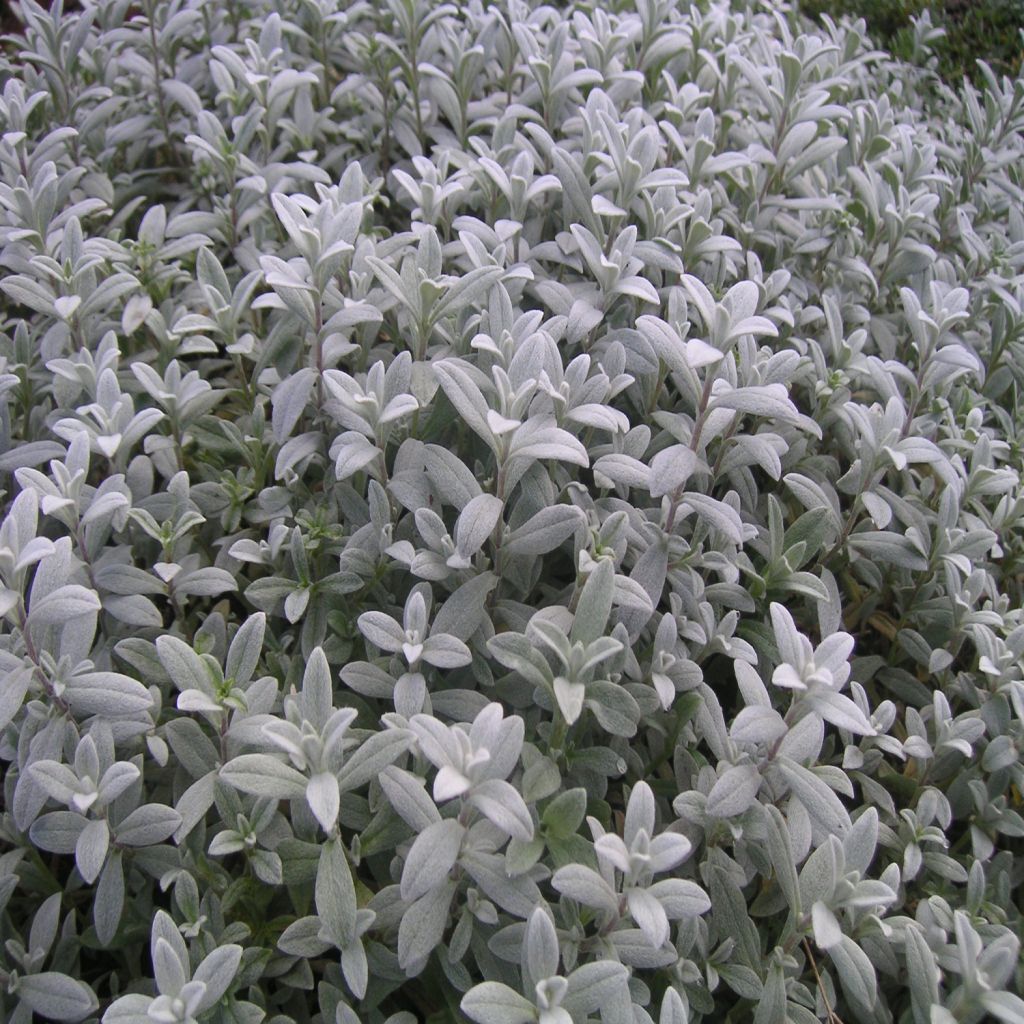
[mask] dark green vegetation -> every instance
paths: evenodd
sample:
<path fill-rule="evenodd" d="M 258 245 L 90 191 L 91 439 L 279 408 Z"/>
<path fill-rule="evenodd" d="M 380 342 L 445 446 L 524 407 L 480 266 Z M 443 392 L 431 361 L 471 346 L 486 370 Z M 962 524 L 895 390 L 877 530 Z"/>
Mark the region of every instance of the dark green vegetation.
<path fill-rule="evenodd" d="M 804 14 L 818 19 L 821 15 L 863 17 L 873 41 L 889 50 L 897 57 L 911 61 L 915 59 L 914 37 L 910 24 L 911 18 L 928 11 L 935 27 L 943 29 L 945 34 L 932 40 L 939 72 L 950 82 L 959 81 L 965 74 L 978 81 L 977 59 L 985 60 L 998 74 L 1014 74 L 1020 69 L 1024 48 L 1020 33 L 1024 26 L 1024 0 L 799 0 L 798 6 Z"/>

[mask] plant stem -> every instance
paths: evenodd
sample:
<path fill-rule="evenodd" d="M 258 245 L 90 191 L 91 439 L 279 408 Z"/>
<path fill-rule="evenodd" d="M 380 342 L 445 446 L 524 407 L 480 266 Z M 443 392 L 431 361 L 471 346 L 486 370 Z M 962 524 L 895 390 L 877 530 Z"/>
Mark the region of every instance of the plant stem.
<path fill-rule="evenodd" d="M 823 984 L 808 940 L 805 937 L 802 944 L 807 955 L 820 993 L 823 1001 L 826 1013 L 826 1018 L 829 1024 L 842 1024 L 840 1019 L 833 1010 Z"/>
<path fill-rule="evenodd" d="M 164 77 L 155 27 L 155 20 L 156 4 L 155 0 L 147 0 L 146 11 L 154 71 L 154 89 L 156 96 L 161 126 L 172 162 L 177 162 L 177 153 L 172 143 L 169 121 L 162 86 Z"/>

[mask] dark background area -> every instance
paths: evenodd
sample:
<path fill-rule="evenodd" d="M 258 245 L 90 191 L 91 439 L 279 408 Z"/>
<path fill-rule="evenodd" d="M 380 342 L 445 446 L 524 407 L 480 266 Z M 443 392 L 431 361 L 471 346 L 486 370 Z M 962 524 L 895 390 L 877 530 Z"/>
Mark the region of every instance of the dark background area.
<path fill-rule="evenodd" d="M 910 18 L 929 8 L 934 24 L 946 30 L 946 36 L 934 44 L 942 76 L 952 84 L 958 84 L 964 75 L 978 81 L 977 59 L 984 59 L 998 75 L 1020 73 L 1024 47 L 1020 34 L 1024 26 L 1024 0 L 800 0 L 800 8 L 812 18 L 825 14 L 835 17 L 844 14 L 865 18 L 873 42 L 891 51 L 895 56 L 909 58 L 911 54 Z"/>
<path fill-rule="evenodd" d="M 0 31 L 7 32 L 19 31 L 21 24 L 13 9 L 15 5 L 13 0 L 0 0 Z M 67 11 L 72 11 L 81 8 L 77 0 L 65 0 L 63 8 Z M 38 0 L 44 8 L 50 9 L 50 0 Z"/>

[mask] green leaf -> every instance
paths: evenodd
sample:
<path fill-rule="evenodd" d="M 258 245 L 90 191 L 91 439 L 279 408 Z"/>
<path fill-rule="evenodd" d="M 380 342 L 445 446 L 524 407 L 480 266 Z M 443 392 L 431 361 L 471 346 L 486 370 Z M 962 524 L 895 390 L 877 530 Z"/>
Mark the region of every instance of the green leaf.
<path fill-rule="evenodd" d="M 795 919 L 800 913 L 800 893 L 794 855 L 786 822 L 780 810 L 772 804 L 764 807 L 765 822 L 767 833 L 767 847 L 776 879 L 786 898 L 791 918 Z"/>
<path fill-rule="evenodd" d="M 217 749 L 196 720 L 184 717 L 179 717 L 170 721 L 164 726 L 163 733 L 177 760 L 195 780 L 205 777 L 219 761 L 219 755 Z"/>
<path fill-rule="evenodd" d="M 195 689 L 212 696 L 213 680 L 201 657 L 195 652 L 191 646 L 179 638 L 165 633 L 156 640 L 156 647 L 160 660 L 175 686 L 181 691 Z"/>
<path fill-rule="evenodd" d="M 576 968 L 569 976 L 569 993 L 565 1001 L 575 1009 L 588 1013 L 615 1004 L 627 989 L 629 974 L 624 965 L 608 960 L 599 960 Z"/>
<path fill-rule="evenodd" d="M 980 1001 L 982 1005 L 990 1014 L 1006 1024 L 1024 1024 L 1024 1000 L 1010 992 L 1004 991 L 988 991 L 980 993 Z"/>
<path fill-rule="evenodd" d="M 365 740 L 360 746 L 348 759 L 338 774 L 338 783 L 342 792 L 356 789 L 378 776 L 382 770 L 393 763 L 412 744 L 413 734 L 405 729 L 388 729 L 382 732 L 375 733 Z"/>
<path fill-rule="evenodd" d="M 120 673 L 105 671 L 74 674 L 68 681 L 65 698 L 76 715 L 83 717 L 91 715 L 120 718 L 126 715 L 135 715 L 150 709 L 153 704 L 153 698 L 148 689 L 140 682 Z"/>
<path fill-rule="evenodd" d="M 25 975 L 18 981 L 17 995 L 37 1013 L 46 1018 L 60 1022 L 76 1022 L 82 1020 L 96 1009 L 99 1004 L 91 988 L 83 982 L 71 978 L 64 974 L 50 971 L 32 975 Z"/>
<path fill-rule="evenodd" d="M 412 903 L 402 916 L 398 936 L 398 964 L 407 971 L 423 962 L 440 943 L 448 923 L 450 904 L 458 886 L 457 882 L 447 880 Z"/>
<path fill-rule="evenodd" d="M 551 797 L 559 791 L 561 784 L 561 776 L 557 766 L 550 758 L 542 757 L 532 763 L 524 772 L 520 788 L 523 798 L 528 804 Z"/>
<path fill-rule="evenodd" d="M 320 938 L 321 920 L 318 916 L 306 916 L 295 921 L 284 930 L 278 941 L 278 948 L 287 955 L 308 958 L 313 958 L 319 956 L 331 948 L 329 943 Z"/>
<path fill-rule="evenodd" d="M 678 444 L 661 451 L 651 460 L 649 475 L 649 491 L 652 498 L 657 498 L 670 493 L 681 487 L 691 477 L 697 466 L 697 456 L 689 446 Z"/>
<path fill-rule="evenodd" d="M 615 577 L 614 562 L 609 558 L 602 558 L 590 572 L 582 589 L 576 610 L 570 635 L 570 641 L 588 644 L 604 635 L 611 611 L 614 593 Z"/>
<path fill-rule="evenodd" d="M 686 1005 L 677 991 L 672 988 L 667 988 L 664 994 L 658 1019 L 658 1024 L 688 1024 L 689 1016 Z"/>
<path fill-rule="evenodd" d="M 751 765 L 739 765 L 728 768 L 715 783 L 708 795 L 705 811 L 708 815 L 724 819 L 740 815 L 747 811 L 755 802 L 762 780 L 757 768 Z"/>
<path fill-rule="evenodd" d="M 108 858 L 99 878 L 93 905 L 93 913 L 97 937 L 103 945 L 108 945 L 115 939 L 123 910 L 125 894 L 124 874 L 121 851 L 114 851 Z"/>
<path fill-rule="evenodd" d="M 454 819 L 444 819 L 430 825 L 418 835 L 406 858 L 401 878 L 401 895 L 404 900 L 415 900 L 437 886 L 445 879 L 456 862 L 466 830 L 464 826 Z"/>
<path fill-rule="evenodd" d="M 831 528 L 829 517 L 816 510 L 803 513 L 785 532 L 785 552 L 791 551 L 799 544 L 804 544 L 803 552 L 800 559 L 794 560 L 787 558 L 792 569 L 799 570 L 819 553 Z"/>
<path fill-rule="evenodd" d="M 713 913 L 719 933 L 733 938 L 737 941 L 736 958 L 746 966 L 756 970 L 761 966 L 762 955 L 758 933 L 749 915 L 745 898 L 731 873 L 719 864 L 713 864 L 709 874 L 709 892 Z"/>
<path fill-rule="evenodd" d="M 594 870 L 581 864 L 572 864 L 557 870 L 552 878 L 551 885 L 562 895 L 582 905 L 600 910 L 610 915 L 616 915 L 618 911 L 618 896 L 605 879 Z"/>
<path fill-rule="evenodd" d="M 586 688 L 586 705 L 594 714 L 602 728 L 613 735 L 629 738 L 635 736 L 641 715 L 640 709 L 633 697 L 619 684 L 599 680 L 588 684 Z"/>
<path fill-rule="evenodd" d="M 256 796 L 277 799 L 304 799 L 308 780 L 306 776 L 272 756 L 265 754 L 247 754 L 236 757 L 220 769 L 221 778 L 243 792 Z"/>
<path fill-rule="evenodd" d="M 0 689 L 0 730 L 4 730 L 21 708 L 31 680 L 33 672 L 31 668 L 25 667 L 19 670 L 8 671 L 5 676 L 3 685 Z"/>
<path fill-rule="evenodd" d="M 905 942 L 904 946 L 913 1015 L 915 1024 L 930 1024 L 930 1015 L 931 1007 L 940 1001 L 939 989 L 940 973 L 934 952 L 930 948 L 921 930 L 915 924 L 905 928 Z"/>
<path fill-rule="evenodd" d="M 536 1020 L 536 1011 L 533 1004 L 506 985 L 498 982 L 484 982 L 473 987 L 463 998 L 459 1006 L 463 1013 L 478 1024 L 529 1024 Z"/>
<path fill-rule="evenodd" d="M 140 994 L 131 994 L 121 997 L 112 1003 L 102 1018 L 103 1024 L 153 1024 L 147 1010 L 153 1001 L 151 997 Z"/>
<path fill-rule="evenodd" d="M 804 806 L 812 820 L 827 834 L 843 836 L 850 826 L 849 815 L 842 803 L 832 789 L 812 771 L 784 756 L 775 759 L 792 792 Z"/>
<path fill-rule="evenodd" d="M 768 970 L 764 985 L 763 992 L 755 1008 L 753 1020 L 754 1024 L 786 1024 L 786 993 L 785 976 L 782 966 L 774 961 Z"/>
<path fill-rule="evenodd" d="M 162 842 L 173 834 L 182 823 L 181 816 L 172 808 L 156 803 L 150 803 L 137 808 L 126 817 L 116 828 L 116 839 L 119 844 L 135 847 L 150 846 Z"/>
<path fill-rule="evenodd" d="M 853 1003 L 869 1012 L 877 1000 L 877 978 L 870 960 L 861 948 L 851 937 L 843 935 L 838 944 L 829 949 L 829 955 L 836 967 L 839 980 L 846 995 Z"/>
<path fill-rule="evenodd" d="M 914 571 L 924 571 L 928 569 L 928 560 L 912 546 L 911 542 L 904 536 L 888 531 L 869 531 L 852 534 L 848 539 L 848 546 L 860 555 L 884 566 L 890 565 Z"/>
<path fill-rule="evenodd" d="M 227 944 L 214 949 L 196 968 L 192 980 L 206 985 L 206 990 L 198 1007 L 198 1012 L 202 1013 L 211 1008 L 221 999 L 233 981 L 240 965 L 243 950 L 241 946 L 234 944 Z"/>
<path fill-rule="evenodd" d="M 586 814 L 587 804 L 587 791 L 582 788 L 573 788 L 558 794 L 546 807 L 541 817 L 542 826 L 548 835 L 564 840 L 577 832 Z"/>
<path fill-rule="evenodd" d="M 102 606 L 99 597 L 95 591 L 76 584 L 66 584 L 32 602 L 28 620 L 34 626 L 62 625 L 70 619 L 100 611 Z"/>
<path fill-rule="evenodd" d="M 355 940 L 357 901 L 350 868 L 340 839 L 333 839 L 325 844 L 322 850 L 315 885 L 315 900 L 318 914 L 327 929 L 332 941 L 342 950 Z"/>
<path fill-rule="evenodd" d="M 249 682 L 256 668 L 262 652 L 266 621 L 264 612 L 258 612 L 249 616 L 236 633 L 229 648 L 225 662 L 225 677 L 235 680 L 236 685 L 243 686 Z"/>
<path fill-rule="evenodd" d="M 87 884 L 92 885 L 99 875 L 105 861 L 109 847 L 109 829 L 106 820 L 93 820 L 82 831 L 76 844 L 76 866 Z"/>

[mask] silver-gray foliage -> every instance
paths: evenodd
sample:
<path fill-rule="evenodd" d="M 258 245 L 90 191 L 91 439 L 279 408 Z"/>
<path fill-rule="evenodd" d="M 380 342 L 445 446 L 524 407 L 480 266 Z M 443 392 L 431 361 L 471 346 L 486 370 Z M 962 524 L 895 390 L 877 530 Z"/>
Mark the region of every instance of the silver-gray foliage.
<path fill-rule="evenodd" d="M 914 66 L 871 49 L 861 22 L 810 26 L 786 3 L 763 0 L 441 3 L 424 0 L 84 0 L 72 11 L 21 0 L 22 31 L 0 53 L 0 616 L 0 1018 L 98 1024 L 683 1024 L 695 1022 L 930 1024 L 1023 1023 L 1020 886 L 1024 869 L 1024 488 L 1024 79 L 946 86 L 934 75 L 929 17 L 914 22 Z"/>

